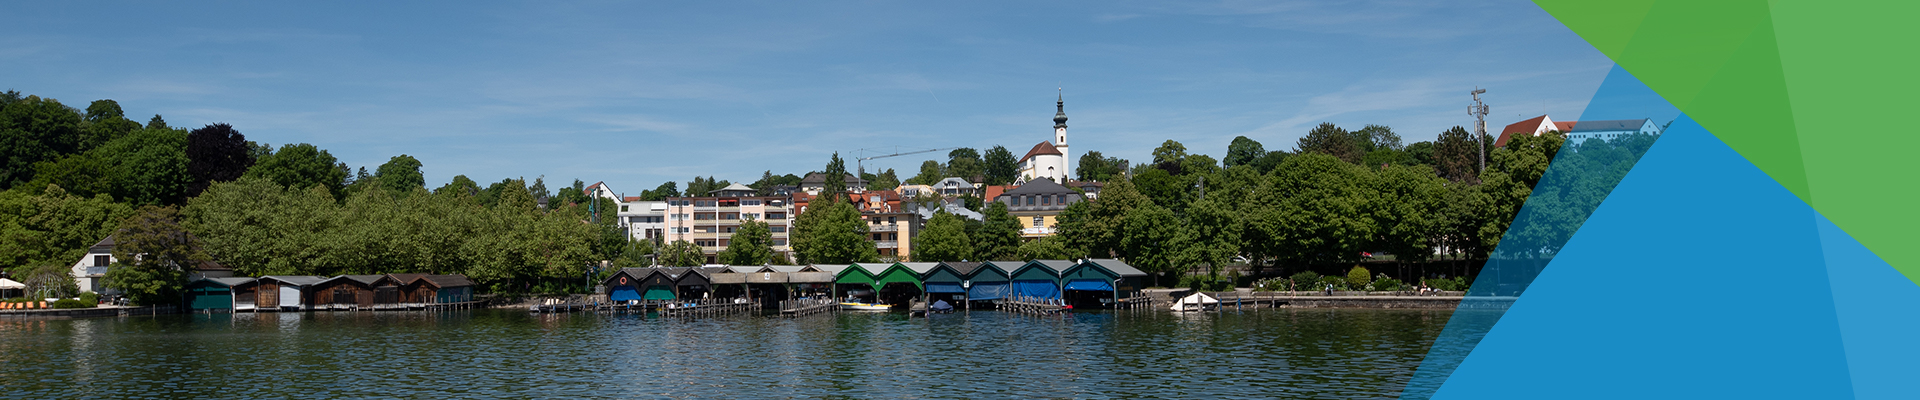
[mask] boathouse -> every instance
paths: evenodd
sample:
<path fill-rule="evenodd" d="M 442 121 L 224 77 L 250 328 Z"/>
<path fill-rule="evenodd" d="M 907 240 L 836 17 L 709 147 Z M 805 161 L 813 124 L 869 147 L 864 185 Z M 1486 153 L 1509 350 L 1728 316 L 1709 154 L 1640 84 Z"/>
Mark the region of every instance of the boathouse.
<path fill-rule="evenodd" d="M 327 279 L 312 286 L 310 295 L 313 299 L 310 309 L 343 309 L 372 308 L 374 304 L 374 284 L 383 280 L 387 276 L 381 275 L 342 275 Z"/>
<path fill-rule="evenodd" d="M 764 267 L 758 266 L 729 266 L 717 268 L 708 275 L 712 289 L 713 297 L 718 298 L 732 298 L 745 297 L 747 292 L 747 279 L 749 274 Z"/>
<path fill-rule="evenodd" d="M 193 311 L 210 311 L 231 312 L 236 309 L 237 297 L 246 296 L 246 303 L 252 304 L 254 300 L 251 292 L 236 294 L 235 286 L 249 285 L 254 279 L 250 278 L 227 278 L 202 278 L 189 283 L 185 287 L 189 309 Z"/>
<path fill-rule="evenodd" d="M 921 276 L 924 272 L 931 270 L 938 263 L 903 263 L 895 262 L 876 275 L 874 286 L 879 290 L 879 300 L 883 303 L 900 306 L 906 305 L 921 298 L 924 291 Z"/>
<path fill-rule="evenodd" d="M 836 280 L 834 271 L 830 271 L 817 265 L 807 265 L 805 266 L 775 266 L 776 269 L 790 268 L 787 273 L 790 286 L 790 297 L 813 296 L 830 297 Z"/>
<path fill-rule="evenodd" d="M 1113 306 L 1115 300 L 1131 296 L 1138 291 L 1140 280 L 1147 274 L 1116 259 L 1105 259 L 1101 260 L 1082 260 L 1061 273 L 1060 279 L 1064 299 L 1076 308 L 1108 308 Z"/>
<path fill-rule="evenodd" d="M 855 298 L 868 302 L 876 301 L 876 274 L 860 264 L 849 264 L 835 274 L 834 297 L 838 299 Z M 883 264 L 875 264 L 883 267 L 888 266 Z"/>
<path fill-rule="evenodd" d="M 980 262 L 942 262 L 922 275 L 923 289 L 929 302 L 943 300 L 953 304 L 962 304 L 967 298 L 967 277 L 972 271 L 980 266 Z"/>
<path fill-rule="evenodd" d="M 683 299 L 699 299 L 709 297 L 712 281 L 708 271 L 701 267 L 683 268 L 676 268 L 675 274 L 676 297 Z"/>
<path fill-rule="evenodd" d="M 400 304 L 410 306 L 422 306 L 436 304 L 458 303 L 471 301 L 473 293 L 472 283 L 465 275 L 391 274 L 388 276 L 400 284 Z"/>
<path fill-rule="evenodd" d="M 608 288 L 609 299 L 615 301 L 650 300 L 672 300 L 676 298 L 674 290 L 676 285 L 675 278 L 658 268 L 624 268 L 602 283 Z"/>
<path fill-rule="evenodd" d="M 1022 264 L 1015 262 L 998 262 L 988 261 L 982 262 L 971 271 L 965 274 L 966 280 L 962 284 L 967 286 L 967 299 L 971 302 L 985 302 L 1005 299 L 1010 293 L 1010 273 L 1001 263 L 1011 264 L 1016 268 Z"/>
<path fill-rule="evenodd" d="M 1034 260 L 1026 263 L 1010 273 L 1010 295 L 1029 298 L 1059 298 L 1061 293 L 1058 285 L 1060 272 L 1072 266 L 1073 262 L 1065 260 Z"/>
<path fill-rule="evenodd" d="M 312 292 L 308 289 L 328 278 L 317 276 L 274 275 L 258 278 L 256 293 L 258 310 L 302 311 L 309 308 L 312 303 Z"/>

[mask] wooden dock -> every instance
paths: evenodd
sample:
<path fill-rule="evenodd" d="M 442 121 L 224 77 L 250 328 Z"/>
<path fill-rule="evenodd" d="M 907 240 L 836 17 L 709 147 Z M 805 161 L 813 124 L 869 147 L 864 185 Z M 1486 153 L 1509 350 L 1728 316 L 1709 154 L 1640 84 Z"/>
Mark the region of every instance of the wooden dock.
<path fill-rule="evenodd" d="M 798 299 L 779 302 L 780 311 L 780 315 L 794 317 L 810 315 L 836 313 L 839 309 L 839 303 L 833 299 Z"/>
<path fill-rule="evenodd" d="M 669 303 L 658 311 L 663 316 L 698 317 L 715 316 L 754 312 L 761 309 L 759 302 L 735 302 L 730 300 L 720 301 L 696 301 Z"/>
<path fill-rule="evenodd" d="M 1033 314 L 1048 314 L 1062 312 L 1071 309 L 1059 298 L 1045 298 L 1013 297 L 998 304 L 999 310 L 1011 312 Z"/>

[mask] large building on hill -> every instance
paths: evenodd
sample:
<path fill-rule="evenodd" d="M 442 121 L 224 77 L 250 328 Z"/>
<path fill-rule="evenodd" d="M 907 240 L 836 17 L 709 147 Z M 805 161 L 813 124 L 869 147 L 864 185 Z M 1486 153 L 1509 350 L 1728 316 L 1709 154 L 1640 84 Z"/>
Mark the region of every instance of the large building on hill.
<path fill-rule="evenodd" d="M 1010 213 L 1019 220 L 1022 226 L 1021 236 L 1026 239 L 1035 239 L 1056 234 L 1057 216 L 1070 204 L 1084 200 L 1081 194 L 1063 185 L 1046 180 L 1034 180 L 1016 188 L 1008 189 L 990 200 L 1006 204 Z"/>
<path fill-rule="evenodd" d="M 1019 161 L 1018 180 L 1025 182 L 1045 178 L 1057 183 L 1064 183 L 1070 175 L 1068 160 L 1070 160 L 1070 152 L 1067 140 L 1067 117 L 1064 113 L 1063 97 L 1057 100 L 1057 112 L 1054 118 L 1054 136 L 1052 141 L 1043 141 L 1036 145 L 1024 156 Z"/>
<path fill-rule="evenodd" d="M 710 263 L 717 263 L 716 255 L 727 247 L 743 220 L 752 219 L 768 223 L 771 236 L 771 247 L 776 254 L 790 257 L 789 230 L 795 210 L 790 203 L 788 196 L 753 196 L 754 190 L 741 185 L 735 184 L 724 188 L 715 190 L 702 197 L 672 197 L 666 199 L 665 242 L 688 241 L 697 245 Z"/>

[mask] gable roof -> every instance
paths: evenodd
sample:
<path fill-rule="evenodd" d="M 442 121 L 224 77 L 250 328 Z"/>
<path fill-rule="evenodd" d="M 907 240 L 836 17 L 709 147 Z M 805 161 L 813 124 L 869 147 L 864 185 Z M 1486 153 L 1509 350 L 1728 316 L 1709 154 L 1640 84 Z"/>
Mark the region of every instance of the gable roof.
<path fill-rule="evenodd" d="M 708 194 L 715 194 L 723 192 L 735 192 L 739 191 L 750 192 L 756 192 L 756 190 L 754 189 L 738 183 L 731 183 L 729 186 L 719 189 L 709 191 Z"/>
<path fill-rule="evenodd" d="M 953 270 L 958 274 L 964 277 L 972 274 L 972 272 L 979 268 L 983 264 L 980 262 L 969 262 L 964 261 L 960 262 L 941 262 L 939 264 Z"/>
<path fill-rule="evenodd" d="M 1554 124 L 1554 130 L 1561 132 L 1571 132 L 1578 123 L 1578 121 L 1555 121 Z"/>
<path fill-rule="evenodd" d="M 1579 125 L 1570 132 L 1618 131 L 1637 131 L 1650 122 L 1646 117 L 1640 119 L 1618 120 L 1580 121 Z"/>
<path fill-rule="evenodd" d="M 1494 143 L 1494 147 L 1503 147 L 1513 135 L 1536 135 L 1551 129 L 1555 126 L 1548 116 L 1544 114 L 1540 116 L 1510 124 L 1505 127 L 1498 136 Z"/>
<path fill-rule="evenodd" d="M 1043 141 L 1036 145 L 1024 156 L 1018 162 L 1024 162 L 1033 157 L 1040 155 L 1064 155 L 1055 145 L 1047 141 Z"/>
<path fill-rule="evenodd" d="M 1083 262 L 1094 265 L 1108 270 L 1123 277 L 1136 276 L 1146 276 L 1146 273 L 1117 259 L 1088 259 Z"/>
<path fill-rule="evenodd" d="M 281 275 L 273 275 L 271 276 L 265 276 L 258 278 L 261 280 L 272 280 L 295 286 L 310 286 L 327 280 L 327 277 L 313 276 Z"/>
<path fill-rule="evenodd" d="M 1054 182 L 1049 179 L 1036 179 L 1027 182 L 1026 184 L 1012 190 L 1001 193 L 1003 195 L 1030 194 L 1069 194 L 1076 193 L 1071 189 Z"/>
<path fill-rule="evenodd" d="M 452 274 L 450 275 L 428 275 L 422 278 L 427 283 L 439 288 L 443 288 L 470 287 L 474 285 L 464 274 Z"/>
<path fill-rule="evenodd" d="M 824 173 L 818 172 L 811 172 L 804 177 L 801 182 L 803 185 L 808 184 L 823 184 L 825 180 Z M 844 181 L 850 188 L 857 185 L 863 185 L 867 182 L 850 173 L 846 173 L 846 177 Z"/>
<path fill-rule="evenodd" d="M 429 274 L 421 273 L 402 273 L 400 274 L 387 274 L 387 276 L 404 285 L 413 283 L 415 281 L 423 278 Z"/>
<path fill-rule="evenodd" d="M 224 277 L 220 278 L 203 278 L 195 282 L 205 281 L 228 287 L 232 287 L 254 282 L 256 278 L 242 277 Z"/>

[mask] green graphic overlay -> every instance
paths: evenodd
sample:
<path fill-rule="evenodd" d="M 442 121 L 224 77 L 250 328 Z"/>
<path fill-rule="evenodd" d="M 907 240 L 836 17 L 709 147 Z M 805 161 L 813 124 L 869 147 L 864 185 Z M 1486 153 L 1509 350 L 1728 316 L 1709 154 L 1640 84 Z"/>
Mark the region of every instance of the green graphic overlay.
<path fill-rule="evenodd" d="M 1806 1 L 1742 2 L 1640 1 L 1582 2 L 1563 0 L 1535 0 L 1537 4 L 1702 125 L 1745 158 L 1916 283 L 1920 283 L 1920 248 L 1912 245 L 1920 236 L 1920 210 L 1911 205 L 1920 188 L 1914 184 L 1920 163 L 1909 161 L 1920 137 L 1901 125 L 1920 89 L 1920 77 L 1910 71 L 1920 53 L 1912 50 L 1911 38 L 1920 37 L 1920 25 L 1910 22 L 1920 11 L 1920 2 L 1877 2 L 1857 4 Z"/>

